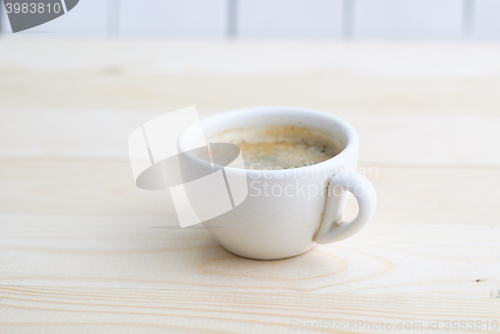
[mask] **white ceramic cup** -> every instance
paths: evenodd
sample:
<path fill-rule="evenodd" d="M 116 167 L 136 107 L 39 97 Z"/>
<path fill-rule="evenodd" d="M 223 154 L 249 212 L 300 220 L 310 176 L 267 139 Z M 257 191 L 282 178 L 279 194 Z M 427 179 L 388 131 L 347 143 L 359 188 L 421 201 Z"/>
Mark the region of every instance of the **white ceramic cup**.
<path fill-rule="evenodd" d="M 348 123 L 333 115 L 318 111 L 289 107 L 256 107 L 225 112 L 205 118 L 200 121 L 206 138 L 224 131 L 241 128 L 258 131 L 273 127 L 289 126 L 308 127 L 329 137 L 343 149 L 340 153 L 327 161 L 312 165 L 293 169 L 279 170 L 245 170 L 248 184 L 249 194 L 241 204 L 230 211 L 203 223 L 215 239 L 229 252 L 248 258 L 264 260 L 287 258 L 306 252 L 316 245 L 340 241 L 353 235 L 369 222 L 374 213 L 377 199 L 374 188 L 366 178 L 356 173 L 359 142 L 356 132 Z M 179 137 L 178 146 L 181 152 L 188 151 L 193 144 L 201 139 L 196 137 L 196 127 L 193 125 L 185 129 Z M 348 197 L 346 192 L 351 192 L 358 202 L 359 210 L 357 217 L 349 222 L 340 222 Z M 207 163 L 192 155 L 190 163 L 200 166 Z M 225 168 L 226 175 L 233 173 L 241 173 L 241 169 Z"/>

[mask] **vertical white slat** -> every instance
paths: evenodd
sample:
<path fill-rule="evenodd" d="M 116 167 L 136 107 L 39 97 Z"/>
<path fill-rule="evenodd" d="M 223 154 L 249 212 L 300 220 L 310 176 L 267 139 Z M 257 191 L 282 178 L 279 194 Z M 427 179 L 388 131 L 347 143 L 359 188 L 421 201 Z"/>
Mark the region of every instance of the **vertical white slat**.
<path fill-rule="evenodd" d="M 61 16 L 51 21 L 16 34 L 37 34 L 47 33 L 47 36 L 69 35 L 82 36 L 102 36 L 106 35 L 106 2 L 102 0 L 81 0 L 73 9 Z M 2 32 L 11 34 L 12 30 L 5 13 L 5 8 L 3 8 L 2 23 Z"/>
<path fill-rule="evenodd" d="M 476 0 L 475 4 L 474 17 L 474 37 L 478 39 L 500 39 L 500 0 Z"/>
<path fill-rule="evenodd" d="M 206 0 L 202 1 L 196 0 L 144 0 L 140 1 L 128 0 L 122 0 L 120 3 L 120 36 L 155 36 L 178 37 L 209 37 L 222 38 L 226 36 L 227 16 L 227 0 Z"/>
<path fill-rule="evenodd" d="M 359 39 L 458 39 L 462 37 L 462 19 L 463 1 L 453 0 L 355 0 L 354 38 Z"/>
<path fill-rule="evenodd" d="M 108 37 L 118 37 L 120 29 L 120 7 L 121 0 L 106 0 L 106 30 Z"/>
<path fill-rule="evenodd" d="M 341 31 L 343 39 L 352 39 L 354 35 L 354 25 L 355 7 L 355 3 L 354 5 L 355 0 L 342 0 L 342 26 Z"/>
<path fill-rule="evenodd" d="M 333 38 L 338 39 L 341 37 L 342 15 L 342 0 L 238 0 L 238 37 L 261 38 Z"/>
<path fill-rule="evenodd" d="M 475 0 L 461 0 L 463 1 L 462 24 L 462 37 L 465 39 L 469 39 L 473 38 L 474 30 L 474 24 L 475 4 Z"/>
<path fill-rule="evenodd" d="M 228 38 L 235 38 L 237 37 L 237 33 L 238 11 L 238 0 L 227 0 L 227 10 L 226 15 L 227 22 L 226 33 Z"/>
<path fill-rule="evenodd" d="M 3 0 L 0 0 L 0 33 L 3 32 L 7 32 L 7 31 L 11 32 L 10 24 L 9 24 L 5 6 L 3 2 Z"/>

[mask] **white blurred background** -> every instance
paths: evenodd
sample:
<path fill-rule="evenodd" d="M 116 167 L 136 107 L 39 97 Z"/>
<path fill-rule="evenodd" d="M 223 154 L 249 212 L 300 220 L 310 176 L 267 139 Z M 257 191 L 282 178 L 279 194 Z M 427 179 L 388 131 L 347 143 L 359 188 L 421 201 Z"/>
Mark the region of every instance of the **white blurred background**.
<path fill-rule="evenodd" d="M 500 39 L 500 1 L 496 0 L 202 0 L 81 0 L 75 9 L 60 18 L 20 33 L 29 34 L 59 34 L 73 36 L 104 37 L 144 37 L 236 39 L 329 39 L 334 40 L 349 39 L 372 40 L 450 40 L 473 39 L 487 40 Z M 2 2 L 0 18 L 1 33 L 5 36 L 12 35 L 5 8 Z"/>

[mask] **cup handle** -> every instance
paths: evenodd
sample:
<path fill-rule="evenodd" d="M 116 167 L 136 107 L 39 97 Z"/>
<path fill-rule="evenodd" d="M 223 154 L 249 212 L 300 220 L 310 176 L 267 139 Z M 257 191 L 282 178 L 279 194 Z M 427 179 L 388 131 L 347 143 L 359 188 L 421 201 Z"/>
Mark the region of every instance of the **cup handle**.
<path fill-rule="evenodd" d="M 342 171 L 332 178 L 329 184 L 325 214 L 319 230 L 315 239 L 316 243 L 323 244 L 340 241 L 353 235 L 363 228 L 363 226 L 369 222 L 375 211 L 377 199 L 376 193 L 372 184 L 363 176 L 356 173 Z M 343 195 L 346 191 L 351 192 L 358 202 L 359 210 L 357 217 L 349 222 L 340 222 L 341 217 L 347 198 Z"/>

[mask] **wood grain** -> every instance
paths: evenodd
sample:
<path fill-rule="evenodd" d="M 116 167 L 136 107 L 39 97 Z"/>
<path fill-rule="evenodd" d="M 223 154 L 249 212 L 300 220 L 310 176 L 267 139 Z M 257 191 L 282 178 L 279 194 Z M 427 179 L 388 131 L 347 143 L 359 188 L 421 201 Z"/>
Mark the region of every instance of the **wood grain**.
<path fill-rule="evenodd" d="M 3 216 L 1 228 L 1 261 L 3 270 L 0 274 L 0 285 L 13 285 L 171 289 L 258 291 L 290 291 L 326 293 L 448 295 L 472 296 L 487 298 L 500 292 L 500 260 L 500 226 L 464 226 L 374 223 L 352 238 L 337 244 L 319 246 L 304 255 L 280 261 L 257 261 L 241 258 L 228 253 L 215 242 L 204 228 L 180 229 L 174 220 L 133 218 L 37 216 Z"/>
<path fill-rule="evenodd" d="M 367 165 L 388 164 L 392 165 L 465 166 L 500 166 L 500 132 L 495 130 L 500 127 L 500 117 L 477 114 L 473 116 L 469 115 L 415 115 L 409 114 L 380 116 L 377 112 L 370 116 L 357 113 L 348 113 L 344 111 L 331 113 L 343 117 L 355 127 L 360 137 L 360 163 Z M 52 110 L 7 110 L 2 113 L 0 108 L 0 117 L 4 121 L 0 123 L 0 156 L 85 158 L 114 159 L 128 160 L 128 148 L 126 144 L 130 133 L 140 125 L 173 109 L 156 112 L 126 112 L 85 110 L 66 113 Z M 206 116 L 215 112 L 197 106 L 201 117 Z M 393 138 L 399 139 L 396 143 Z"/>
<path fill-rule="evenodd" d="M 0 333 L 292 333 L 291 321 L 303 323 L 365 321 L 371 323 L 422 323 L 422 332 L 429 332 L 429 321 L 437 321 L 444 332 L 446 320 L 500 321 L 500 187 L 499 86 L 498 45 L 367 44 L 295 43 L 168 41 L 98 41 L 16 40 L 0 39 L 0 267 Z M 372 222 L 357 235 L 339 243 L 319 246 L 304 255 L 280 261 L 253 261 L 232 255 L 219 246 L 204 228 L 196 226 L 180 230 L 168 192 L 136 189 L 127 157 L 126 139 L 130 132 L 144 122 L 168 111 L 196 103 L 202 116 L 237 107 L 285 104 L 321 109 L 339 115 L 353 124 L 361 136 L 360 172 L 369 178 L 378 192 L 378 208 Z M 361 327 L 335 330 L 347 333 L 384 331 Z M 349 201 L 346 216 L 356 215 L 356 203 Z M 481 327 L 472 332 L 499 332 Z"/>
<path fill-rule="evenodd" d="M 500 309 L 497 299 L 478 300 L 454 295 L 443 298 L 414 296 L 321 294 L 289 293 L 214 291 L 111 289 L 51 287 L 30 287 L 0 287 L 3 315 L 0 328 L 18 332 L 30 332 L 35 329 L 40 333 L 55 331 L 67 331 L 81 333 L 106 331 L 110 332 L 155 333 L 165 332 L 188 333 L 226 333 L 249 332 L 284 333 L 295 332 L 292 328 L 293 320 L 297 323 L 322 323 L 326 321 L 340 324 L 361 321 L 378 323 L 382 320 L 395 326 L 399 323 L 421 324 L 423 330 L 428 329 L 430 321 L 439 321 L 440 329 L 444 328 L 446 320 L 457 320 L 492 321 L 499 318 Z M 358 330 L 324 331 L 346 333 L 377 332 L 361 326 Z M 494 333 L 498 331 L 491 330 L 477 330 L 478 333 Z"/>
<path fill-rule="evenodd" d="M 255 105 L 287 105 L 307 107 L 338 113 L 342 118 L 353 114 L 371 115 L 481 115 L 498 116 L 500 101 L 496 93 L 500 85 L 500 45 L 493 43 L 360 43 L 337 43 L 330 41 L 253 41 L 125 40 L 96 40 L 16 39 L 4 37 L 0 42 L 0 87 L 2 111 L 58 111 L 64 114 L 78 111 L 89 112 L 107 111 L 143 113 L 157 112 L 162 113 L 195 104 L 201 112 L 216 112 Z"/>
<path fill-rule="evenodd" d="M 0 176 L 2 184 L 0 188 L 0 214 L 64 215 L 86 217 L 175 217 L 175 212 L 170 195 L 167 191 L 147 191 L 135 187 L 129 162 L 121 160 L 102 161 L 97 159 L 45 158 L 0 158 Z M 500 167 L 477 167 L 385 165 L 360 165 L 358 171 L 373 182 L 379 197 L 377 211 L 372 223 L 385 223 L 498 225 L 500 212 L 497 202 L 500 195 Z M 355 215 L 357 208 L 352 200 L 345 215 L 351 216 Z"/>

